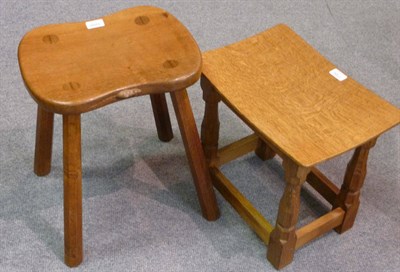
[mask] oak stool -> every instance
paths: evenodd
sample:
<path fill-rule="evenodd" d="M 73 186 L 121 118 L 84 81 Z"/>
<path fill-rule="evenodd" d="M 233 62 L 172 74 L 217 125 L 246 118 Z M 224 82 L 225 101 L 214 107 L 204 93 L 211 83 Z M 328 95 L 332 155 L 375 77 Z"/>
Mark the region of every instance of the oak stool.
<path fill-rule="evenodd" d="M 374 146 L 378 136 L 398 124 L 400 120 L 400 110 L 390 104 L 343 73 L 321 55 L 286 25 L 278 25 L 257 35 L 219 49 L 209 51 L 203 54 L 203 73 L 201 79 L 201 84 L 206 105 L 201 134 L 203 146 L 214 185 L 224 197 L 268 246 L 267 258 L 278 270 L 292 262 L 294 251 L 313 239 L 333 229 L 340 234 L 352 227 L 360 202 L 359 198 L 366 172 L 368 152 Z M 263 160 L 272 159 L 277 153 L 282 159 L 285 173 L 286 187 L 280 202 L 275 227 L 267 221 L 227 178 L 218 167 L 253 150 Z M 219 127 L 218 106 L 219 101 L 223 102 L 253 130 L 253 134 L 218 150 Z M 296 229 L 299 211 L 301 186 L 306 181 L 333 206 L 331 211 L 300 229 Z M 353 149 L 356 149 L 347 167 L 343 183 L 340 189 L 317 169 L 315 165 Z"/>
<path fill-rule="evenodd" d="M 203 216 L 209 220 L 217 220 L 219 213 L 213 189 L 188 96 L 185 88 L 196 82 L 201 74 L 201 54 L 195 41 L 187 29 L 170 13 L 156 7 L 144 6 L 127 9 L 92 21 L 48 25 L 34 29 L 25 35 L 19 44 L 18 55 L 22 77 L 29 92 L 38 105 L 34 172 L 41 177 L 50 173 L 54 113 L 62 114 L 63 118 L 64 207 L 64 223 L 65 263 L 69 266 L 78 266 L 83 260 L 82 225 L 81 123 L 81 114 L 124 99 L 150 94 L 159 140 L 170 141 L 173 136 L 166 102 L 165 93 L 169 92 L 171 96 L 202 211 Z"/>

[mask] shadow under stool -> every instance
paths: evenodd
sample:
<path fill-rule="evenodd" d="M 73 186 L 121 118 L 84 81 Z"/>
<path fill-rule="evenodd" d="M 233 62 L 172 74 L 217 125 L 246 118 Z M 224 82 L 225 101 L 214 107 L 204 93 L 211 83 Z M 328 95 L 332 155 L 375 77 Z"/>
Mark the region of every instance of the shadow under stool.
<path fill-rule="evenodd" d="M 308 44 L 286 25 L 278 25 L 257 35 L 219 49 L 209 51 L 203 54 L 203 73 L 201 79 L 201 84 L 206 105 L 201 134 L 202 141 L 214 186 L 268 246 L 267 257 L 275 268 L 280 269 L 292 262 L 295 250 L 312 240 L 333 229 L 340 234 L 351 228 L 354 222 L 360 202 L 360 191 L 366 174 L 368 153 L 375 144 L 377 137 L 400 122 L 400 110 L 390 104 L 343 73 Z M 254 150 L 262 160 L 272 159 L 277 153 L 282 159 L 285 173 L 286 187 L 280 201 L 275 227 L 269 223 L 227 178 L 218 167 Z M 296 229 L 300 203 L 300 191 L 305 180 L 333 206 L 331 211 L 300 229 Z M 251 135 L 224 147 L 218 149 L 219 129 L 218 104 L 221 100 L 225 104 L 255 132 Z M 342 185 L 340 189 L 314 166 L 353 149 L 354 153 L 347 167 Z"/>
<path fill-rule="evenodd" d="M 64 213 L 64 223 L 65 263 L 69 266 L 77 266 L 83 261 L 82 219 L 81 125 L 81 114 L 121 100 L 144 95 L 150 95 L 154 115 L 159 138 L 163 141 L 170 141 L 173 136 L 166 102 L 165 93 L 170 93 L 198 196 L 203 216 L 208 220 L 218 219 L 219 211 L 186 89 L 200 78 L 202 60 L 198 46 L 189 32 L 173 15 L 159 8 L 144 6 L 124 10 L 93 21 L 49 25 L 33 29 L 24 36 L 19 45 L 18 56 L 22 76 L 29 93 L 38 104 L 34 172 L 40 176 L 48 175 L 51 168 L 51 160 L 54 113 L 62 114 L 63 118 Z"/>

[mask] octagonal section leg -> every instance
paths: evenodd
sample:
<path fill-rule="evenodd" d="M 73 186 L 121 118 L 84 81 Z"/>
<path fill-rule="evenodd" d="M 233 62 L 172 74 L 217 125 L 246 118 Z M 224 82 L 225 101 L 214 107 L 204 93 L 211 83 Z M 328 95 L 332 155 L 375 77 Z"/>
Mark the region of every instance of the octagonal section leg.
<path fill-rule="evenodd" d="M 343 184 L 342 185 L 338 196 L 336 202 L 333 206 L 333 209 L 340 207 L 345 211 L 345 215 L 343 221 L 341 225 L 335 228 L 335 231 L 339 233 L 343 233 L 352 227 L 354 223 L 360 203 L 360 191 L 363 185 L 365 178 L 367 170 L 367 163 L 369 151 L 376 143 L 376 139 L 372 140 L 357 148 L 356 148 L 352 157 L 347 166 Z"/>
<path fill-rule="evenodd" d="M 201 130 L 201 138 L 204 151 L 208 167 L 216 163 L 218 159 L 218 144 L 220 123 L 219 121 L 218 104 L 221 100 L 220 96 L 206 77 L 202 76 L 201 79 L 201 85 L 203 92 L 203 99 L 205 103 L 205 107 L 204 116 L 202 123 Z"/>
<path fill-rule="evenodd" d="M 298 216 L 300 205 L 300 196 L 301 186 L 305 181 L 310 169 L 298 165 L 289 159 L 284 159 L 283 164 L 285 172 L 286 187 L 283 195 L 280 201 L 278 214 L 275 228 L 272 232 L 270 238 L 267 255 L 268 260 L 272 263 L 275 268 L 280 269 L 292 262 L 297 238 L 296 239 L 295 229 L 298 218 Z"/>

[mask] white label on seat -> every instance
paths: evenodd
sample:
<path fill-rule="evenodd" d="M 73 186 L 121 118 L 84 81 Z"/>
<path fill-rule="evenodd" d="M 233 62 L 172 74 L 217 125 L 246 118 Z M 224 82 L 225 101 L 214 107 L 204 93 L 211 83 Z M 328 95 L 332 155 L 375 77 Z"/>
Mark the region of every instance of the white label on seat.
<path fill-rule="evenodd" d="M 103 27 L 105 26 L 105 24 L 103 20 L 104 19 L 98 19 L 96 20 L 88 21 L 85 23 L 87 28 L 87 29 L 91 29 Z"/>
<path fill-rule="evenodd" d="M 341 81 L 345 80 L 346 78 L 347 80 L 347 75 L 346 75 L 336 68 L 334 69 L 332 69 L 329 73 L 338 80 Z"/>

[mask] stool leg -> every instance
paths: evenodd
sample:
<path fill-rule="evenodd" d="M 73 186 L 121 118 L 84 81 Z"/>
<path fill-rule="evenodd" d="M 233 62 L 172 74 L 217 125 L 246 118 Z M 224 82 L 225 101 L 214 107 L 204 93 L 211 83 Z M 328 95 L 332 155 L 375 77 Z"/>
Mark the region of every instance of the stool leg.
<path fill-rule="evenodd" d="M 160 93 L 162 94 L 150 94 L 150 97 L 154 116 L 157 130 L 159 139 L 164 142 L 168 142 L 169 141 L 173 138 L 173 134 L 169 115 L 168 108 L 166 100 L 165 93 Z"/>
<path fill-rule="evenodd" d="M 65 262 L 68 266 L 73 267 L 77 266 L 82 262 L 83 256 L 82 229 L 82 185 L 81 162 L 81 130 L 80 115 L 63 115 L 63 144 L 64 182 L 64 230 Z"/>
<path fill-rule="evenodd" d="M 51 169 L 52 143 L 53 137 L 53 133 L 54 113 L 45 110 L 38 106 L 37 113 L 36 141 L 35 147 L 34 168 L 34 173 L 39 176 L 44 176 L 50 173 Z"/>
<path fill-rule="evenodd" d="M 295 232 L 296 223 L 297 223 L 300 204 L 300 193 L 302 184 L 305 182 L 307 175 L 310 169 L 298 165 L 288 159 L 284 159 L 283 164 L 285 172 L 286 187 L 283 195 L 280 201 L 278 214 L 275 228 L 271 233 L 267 255 L 268 260 L 272 263 L 275 268 L 280 269 L 292 262 L 297 238 Z"/>
<path fill-rule="evenodd" d="M 204 155 L 199 137 L 194 118 L 188 96 L 185 89 L 179 91 L 171 92 L 171 96 L 185 148 L 190 167 L 194 181 L 203 215 L 208 220 L 216 220 L 219 216 L 219 210 L 217 205 L 216 198 L 212 185 L 211 178 L 206 164 Z"/>
<path fill-rule="evenodd" d="M 205 102 L 205 110 L 201 128 L 201 138 L 204 151 L 207 163 L 210 166 L 217 162 L 218 158 L 218 148 L 219 130 L 220 126 L 218 110 L 218 104 L 221 100 L 220 96 L 214 89 L 210 82 L 202 75 L 201 82 L 201 86 L 203 90 L 203 99 Z"/>
<path fill-rule="evenodd" d="M 335 231 L 339 233 L 343 233 L 352 227 L 354 223 L 356 217 L 360 202 L 360 191 L 363 185 L 365 179 L 367 167 L 367 163 L 369 151 L 376 143 L 376 138 L 355 149 L 354 153 L 352 157 L 347 166 L 343 184 L 342 185 L 336 202 L 333 206 L 333 209 L 340 207 L 345 211 L 345 215 L 343 221 L 341 225 L 335 228 Z"/>
<path fill-rule="evenodd" d="M 262 160 L 264 161 L 267 160 L 272 159 L 276 154 L 264 141 L 259 138 L 258 141 L 257 147 L 255 151 L 256 155 Z"/>

